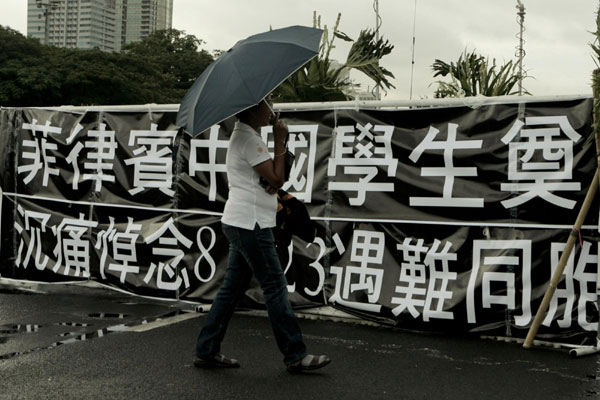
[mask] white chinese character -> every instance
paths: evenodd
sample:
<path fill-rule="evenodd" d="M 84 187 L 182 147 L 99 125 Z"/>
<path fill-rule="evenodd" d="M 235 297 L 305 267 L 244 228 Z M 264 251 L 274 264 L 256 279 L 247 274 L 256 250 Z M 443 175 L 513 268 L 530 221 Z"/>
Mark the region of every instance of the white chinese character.
<path fill-rule="evenodd" d="M 77 143 L 70 152 L 66 159 L 68 163 L 73 165 L 74 169 L 74 177 L 72 185 L 73 189 L 77 189 L 80 173 L 79 167 L 77 164 L 81 150 L 85 147 L 90 149 L 87 154 L 87 159 L 93 160 L 89 162 L 84 162 L 84 169 L 89 172 L 83 174 L 83 180 L 90 180 L 95 181 L 94 191 L 99 192 L 102 187 L 102 182 L 114 182 L 116 177 L 107 171 L 113 171 L 113 163 L 117 146 L 115 135 L 115 131 L 105 131 L 106 124 L 100 124 L 99 130 L 92 130 L 88 131 L 88 136 L 97 139 L 85 141 L 85 146 L 81 145 L 81 143 Z"/>
<path fill-rule="evenodd" d="M 515 325 L 520 326 L 526 326 L 531 320 L 530 300 L 531 296 L 531 240 L 473 240 L 473 265 L 467 289 L 467 317 L 469 323 L 476 323 L 475 300 L 475 294 L 476 286 L 481 285 L 482 303 L 483 308 L 491 308 L 492 304 L 504 305 L 510 310 L 516 309 L 516 302 L 515 271 L 510 271 L 521 269 L 521 277 L 522 287 L 519 292 L 522 297 L 522 315 L 515 317 Z M 492 294 L 491 285 L 492 282 L 500 283 L 506 287 L 506 294 Z M 501 269 L 509 269 L 502 273 Z"/>
<path fill-rule="evenodd" d="M 151 254 L 162 256 L 170 256 L 169 262 L 159 262 L 158 264 L 152 263 L 144 279 L 145 283 L 149 283 L 156 270 L 157 271 L 156 284 L 159 289 L 177 291 L 181 285 L 182 281 L 187 289 L 189 286 L 189 280 L 187 271 L 185 267 L 178 271 L 178 265 L 185 253 L 177 247 L 179 242 L 189 249 L 193 243 L 188 239 L 176 228 L 173 218 L 169 218 L 156 232 L 146 238 L 146 243 L 150 244 L 158 239 L 158 244 L 164 247 L 154 247 Z M 168 231 L 171 233 L 172 237 L 163 236 Z M 167 280 L 163 280 L 165 272 L 167 275 Z"/>
<path fill-rule="evenodd" d="M 36 250 L 35 260 L 35 265 L 38 270 L 44 270 L 49 260 L 45 254 L 42 260 L 43 252 L 41 234 L 46 232 L 46 227 L 50 218 L 50 214 L 35 212 L 23 209 L 19 204 L 17 208 L 19 214 L 24 218 L 24 227 L 15 222 L 14 226 L 20 237 L 20 241 L 17 256 L 15 263 L 18 266 L 22 265 L 25 269 L 34 250 Z M 29 236 L 29 242 L 27 245 L 27 252 L 23 259 L 23 250 L 25 243 L 25 237 L 24 232 L 27 232 Z M 34 221 L 40 225 L 34 227 Z"/>
<path fill-rule="evenodd" d="M 328 170 L 328 177 L 335 177 L 337 166 L 344 166 L 343 173 L 347 175 L 353 175 L 362 176 L 354 182 L 329 182 L 327 189 L 337 191 L 357 191 L 357 196 L 348 200 L 351 206 L 359 206 L 364 204 L 366 192 L 374 191 L 383 192 L 394 192 L 394 182 L 371 182 L 379 173 L 378 167 L 387 167 L 387 177 L 395 177 L 398 161 L 392 157 L 391 138 L 394 130 L 393 126 L 372 125 L 369 123 L 364 126 L 356 124 L 357 135 L 353 126 L 340 126 L 335 129 L 335 141 L 334 156 L 329 159 Z"/>
<path fill-rule="evenodd" d="M 579 182 L 564 182 L 572 179 L 573 161 L 573 144 L 578 142 L 581 137 L 571 126 L 566 116 L 551 116 L 547 117 L 527 117 L 524 123 L 518 119 L 501 141 L 509 145 L 509 152 L 508 179 L 512 181 L 532 181 L 523 183 L 501 183 L 501 191 L 519 192 L 523 193 L 511 199 L 502 201 L 503 207 L 508 208 L 520 205 L 536 197 L 540 197 L 552 204 L 565 208 L 572 209 L 577 202 L 558 196 L 552 192 L 565 191 L 579 191 L 581 186 Z M 519 133 L 523 141 L 512 142 Z M 561 131 L 565 133 L 568 140 L 561 140 Z M 527 125 L 536 128 L 523 128 Z M 554 127 L 550 125 L 559 125 Z"/>
<path fill-rule="evenodd" d="M 209 172 L 209 192 L 208 201 L 216 201 L 217 184 L 216 173 L 226 173 L 226 165 L 222 163 L 217 163 L 217 151 L 220 149 L 224 151 L 228 150 L 229 140 L 218 140 L 219 126 L 217 125 L 211 127 L 208 139 L 192 139 L 189 160 L 189 174 L 192 178 L 198 172 Z M 206 149 L 208 152 L 208 159 L 206 163 L 198 163 L 198 149 Z"/>
<path fill-rule="evenodd" d="M 396 285 L 395 292 L 403 296 L 391 299 L 392 304 L 400 304 L 391 311 L 397 316 L 407 308 L 413 317 L 417 318 L 420 314 L 416 307 L 423 307 L 423 320 L 428 322 L 430 318 L 453 319 L 453 312 L 444 311 L 445 300 L 452 299 L 452 292 L 447 289 L 449 281 L 456 279 L 457 273 L 449 271 L 449 261 L 455 261 L 457 257 L 455 253 L 450 253 L 451 243 L 447 242 L 442 251 L 437 251 L 441 243 L 437 238 L 429 249 L 423 245 L 423 239 L 418 239 L 415 245 L 411 244 L 412 239 L 406 238 L 402 244 L 398 244 L 397 248 L 403 252 L 403 261 L 399 281 L 407 285 Z M 429 272 L 429 282 L 426 281 L 426 269 L 427 265 Z M 440 263 L 440 269 L 436 269 L 436 260 Z M 425 255 L 423 261 L 421 254 Z"/>
<path fill-rule="evenodd" d="M 134 164 L 133 189 L 129 190 L 130 195 L 135 195 L 147 188 L 157 188 L 165 194 L 172 197 L 175 192 L 171 189 L 173 177 L 172 164 L 173 166 L 172 150 L 168 147 L 173 145 L 177 132 L 176 130 L 160 131 L 157 130 L 157 124 L 152 123 L 150 131 L 144 130 L 131 130 L 128 146 L 140 146 L 132 152 L 137 157 L 124 160 L 126 165 Z"/>
<path fill-rule="evenodd" d="M 428 177 L 444 177 L 444 183 L 442 193 L 442 197 L 410 197 L 410 206 L 460 207 L 484 207 L 484 198 L 458 198 L 452 196 L 453 189 L 456 177 L 470 177 L 477 176 L 477 167 L 455 167 L 453 157 L 454 150 L 461 149 L 481 149 L 483 140 L 457 140 L 457 124 L 449 123 L 448 125 L 447 140 L 434 141 L 440 131 L 431 126 L 426 136 L 420 144 L 414 148 L 408 158 L 415 164 L 426 150 L 443 150 L 444 167 L 423 167 L 421 170 L 421 176 Z"/>
<path fill-rule="evenodd" d="M 139 273 L 139 266 L 134 265 L 137 261 L 136 244 L 142 225 L 133 223 L 133 218 L 128 217 L 128 223 L 125 232 L 118 232 L 114 225 L 114 217 L 109 217 L 110 224 L 107 230 L 99 232 L 97 236 L 97 242 L 95 248 L 98 249 L 102 248 L 100 263 L 100 272 L 103 279 L 106 279 L 105 270 L 105 266 L 109 248 L 112 243 L 112 260 L 116 261 L 108 264 L 108 270 L 120 273 L 120 282 L 125 283 L 127 273 L 135 274 Z"/>
<path fill-rule="evenodd" d="M 379 312 L 382 305 L 376 304 L 379 298 L 381 290 L 384 272 L 382 269 L 369 267 L 369 264 L 382 264 L 385 246 L 385 238 L 384 233 L 360 230 L 356 230 L 353 235 L 352 252 L 349 262 L 361 264 L 358 266 L 348 266 L 344 267 L 332 266 L 330 269 L 331 274 L 336 276 L 336 281 L 334 294 L 330 297 L 329 301 L 360 310 L 374 312 Z M 366 292 L 368 303 L 356 301 L 348 301 L 350 294 L 356 292 Z M 342 286 L 343 280 L 343 290 L 341 295 L 340 292 Z M 353 281 L 356 276 L 357 280 Z"/>
<path fill-rule="evenodd" d="M 33 140 L 23 140 L 22 147 L 33 149 L 30 151 L 23 151 L 22 158 L 34 161 L 30 164 L 22 166 L 18 166 L 17 171 L 18 174 L 27 173 L 23 180 L 25 184 L 30 183 L 39 170 L 43 169 L 43 175 L 42 186 L 48 186 L 49 175 L 59 175 L 59 169 L 51 167 L 56 164 L 56 159 L 51 152 L 57 150 L 57 145 L 54 143 L 48 143 L 47 139 L 49 133 L 56 134 L 61 134 L 61 128 L 50 126 L 50 121 L 46 121 L 45 125 L 37 125 L 37 120 L 33 119 L 31 124 L 27 123 L 23 123 L 22 128 L 32 132 Z M 38 136 L 41 132 L 41 137 Z"/>
<path fill-rule="evenodd" d="M 87 158 L 94 160 L 93 162 L 84 162 L 84 168 L 93 171 L 93 173 L 83 174 L 83 180 L 92 180 L 96 182 L 95 189 L 96 192 L 100 191 L 102 186 L 102 181 L 114 182 L 115 178 L 113 174 L 104 172 L 113 170 L 113 163 L 117 146 L 115 135 L 115 131 L 105 131 L 106 124 L 100 124 L 100 129 L 96 131 L 92 130 L 88 131 L 88 135 L 92 138 L 97 138 L 97 140 L 86 141 L 84 147 L 94 149 L 96 151 L 88 151 Z"/>
<path fill-rule="evenodd" d="M 590 285 L 595 289 L 596 285 L 599 264 L 598 259 L 598 254 L 589 254 L 592 246 L 590 242 L 584 241 L 581 249 L 576 267 L 574 269 L 574 263 L 575 251 L 571 252 L 563 272 L 564 288 L 556 288 L 555 292 L 550 302 L 547 314 L 543 322 L 544 325 L 549 326 L 560 308 L 564 311 L 563 317 L 556 321 L 561 328 L 569 328 L 572 324 L 572 314 L 575 302 L 576 294 L 576 280 L 579 284 L 579 295 L 577 307 L 578 317 L 578 323 L 584 330 L 591 331 L 596 331 L 598 327 L 596 322 L 592 322 L 588 321 L 587 305 L 590 303 L 592 308 L 597 309 L 597 295 L 595 291 L 590 291 Z M 551 275 L 554 276 L 559 260 L 561 254 L 565 247 L 565 243 L 552 243 Z M 558 307 L 559 299 L 565 299 L 565 306 Z"/>
<path fill-rule="evenodd" d="M 282 189 L 288 192 L 306 203 L 310 203 L 312 199 L 312 189 L 314 180 L 315 162 L 316 158 L 317 140 L 318 125 L 288 125 L 289 134 L 287 145 L 288 150 L 296 156 L 291 170 L 289 180 L 283 185 Z M 269 135 L 274 131 L 272 126 L 261 127 L 261 136 L 272 153 L 274 150 L 274 141 L 269 139 Z M 297 149 L 308 149 L 307 153 L 295 151 Z"/>
<path fill-rule="evenodd" d="M 53 272 L 57 272 L 61 266 L 64 258 L 64 275 L 69 276 L 70 268 L 73 267 L 75 271 L 73 276 L 90 277 L 90 255 L 89 250 L 90 242 L 82 236 L 88 232 L 88 229 L 96 227 L 99 224 L 95 221 L 90 221 L 86 220 L 84 214 L 80 213 L 79 219 L 64 218 L 62 222 L 57 227 L 53 225 L 52 230 L 57 238 L 57 243 L 53 252 L 57 259 L 55 266 L 53 268 Z M 63 232 L 67 234 L 67 237 L 63 237 Z"/>

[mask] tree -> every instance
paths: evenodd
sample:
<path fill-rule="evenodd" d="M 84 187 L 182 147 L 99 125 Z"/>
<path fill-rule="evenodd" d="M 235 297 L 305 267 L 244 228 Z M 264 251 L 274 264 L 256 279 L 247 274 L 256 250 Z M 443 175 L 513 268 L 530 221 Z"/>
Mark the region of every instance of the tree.
<path fill-rule="evenodd" d="M 289 78 L 275 90 L 273 96 L 275 100 L 281 102 L 326 101 L 349 100 L 350 94 L 358 87 L 348 78 L 348 71 L 354 69 L 362 72 L 375 82 L 375 86 L 384 89 L 394 88 L 387 78 L 394 78 L 392 73 L 380 65 L 379 61 L 386 55 L 391 53 L 394 46 L 382 38 L 376 39 L 376 33 L 370 30 L 362 30 L 356 42 L 338 29 L 341 16 L 339 13 L 330 38 L 330 33 L 326 25 L 324 31 L 318 55 Z M 353 43 L 343 64 L 337 64 L 329 58 L 336 38 Z M 321 28 L 320 16 L 318 19 L 315 12 L 313 27 Z"/>
<path fill-rule="evenodd" d="M 18 32 L 7 27 L 0 26 L 0 105 L 9 106 L 27 105 L 27 99 L 34 99 L 45 98 L 59 88 L 55 74 L 44 66 L 49 56 L 47 49 L 35 40 L 28 39 Z"/>
<path fill-rule="evenodd" d="M 161 98 L 163 103 L 179 103 L 198 76 L 215 59 L 207 51 L 199 49 L 204 42 L 192 35 L 187 35 L 182 31 L 173 29 L 155 31 L 142 41 L 129 44 L 123 47 L 123 53 L 132 57 L 136 57 L 155 68 L 162 74 L 164 80 L 163 85 L 164 90 Z"/>
<path fill-rule="evenodd" d="M 24 37 L 19 32 L 0 26 L 0 105 L 7 106 L 105 105 L 159 103 L 179 103 L 195 79 L 213 59 L 207 52 L 197 49 L 202 41 L 177 30 L 158 31 L 142 41 L 125 47 L 125 51 L 121 53 L 109 53 L 96 50 L 68 49 L 42 45 L 37 40 Z"/>
<path fill-rule="evenodd" d="M 55 54 L 60 61 L 54 62 L 53 69 L 61 78 L 60 83 L 60 89 L 49 104 L 92 105 L 109 105 L 155 103 L 161 103 L 163 99 L 163 85 L 165 81 L 164 76 L 149 63 L 145 63 L 141 59 L 118 53 L 109 53 L 98 50 L 87 50 L 55 49 Z M 165 87 L 168 92 L 168 86 Z"/>
<path fill-rule="evenodd" d="M 498 67 L 494 58 L 490 63 L 489 59 L 475 53 L 474 51 L 468 54 L 466 48 L 456 63 L 452 62 L 449 64 L 437 58 L 432 66 L 434 77 L 443 76 L 450 76 L 450 82 L 440 80 L 435 82 L 438 86 L 434 94 L 435 98 L 456 97 L 466 97 L 479 95 L 490 96 L 513 95 L 519 92 L 515 88 L 521 78 L 518 65 L 512 60 Z M 530 93 L 525 91 L 526 95 Z"/>

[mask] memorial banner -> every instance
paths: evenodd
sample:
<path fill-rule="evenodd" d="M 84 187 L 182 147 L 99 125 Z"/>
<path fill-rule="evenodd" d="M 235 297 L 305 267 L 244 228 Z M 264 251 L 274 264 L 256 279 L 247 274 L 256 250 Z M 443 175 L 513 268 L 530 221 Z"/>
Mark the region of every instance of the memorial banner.
<path fill-rule="evenodd" d="M 557 101 L 537 101 L 533 98 L 519 103 L 485 104 L 478 107 L 429 107 L 393 110 L 344 108 L 282 111 L 290 132 L 288 147 L 296 156 L 291 176 L 283 188 L 304 203 L 318 227 L 318 236 L 311 244 L 294 237 L 283 264 L 291 300 L 297 308 L 327 304 L 362 317 L 414 330 L 524 337 L 560 257 L 594 175 L 596 163 L 591 116 L 592 98 L 582 98 Z M 210 302 L 217 293 L 227 261 L 228 245 L 220 227 L 220 216 L 228 194 L 225 158 L 234 118 L 193 137 L 174 124 L 176 112 L 140 109 L 136 111 L 94 109 L 86 112 L 51 109 L 0 109 L 0 132 L 5 144 L 0 151 L 2 202 L 0 275 L 6 278 L 55 282 L 90 279 L 140 295 Z M 598 202 L 594 201 L 539 335 L 550 340 L 579 343 L 594 339 L 598 326 L 596 284 L 598 272 Z M 251 283 L 244 306 L 259 307 L 264 299 L 256 282 Z M 272 127 L 265 127 L 259 132 L 273 152 Z"/>

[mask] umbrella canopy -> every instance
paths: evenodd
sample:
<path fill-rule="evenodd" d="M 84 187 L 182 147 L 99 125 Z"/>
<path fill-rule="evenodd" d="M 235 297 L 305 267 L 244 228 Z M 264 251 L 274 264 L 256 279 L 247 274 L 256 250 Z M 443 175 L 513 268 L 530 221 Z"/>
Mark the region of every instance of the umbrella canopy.
<path fill-rule="evenodd" d="M 176 123 L 184 128 L 193 135 L 198 134 L 233 115 L 257 104 L 281 83 L 311 59 L 318 54 L 320 42 L 323 31 L 319 29 L 300 26 L 292 26 L 254 35 L 238 42 L 229 50 L 207 67 L 194 83 L 181 102 Z"/>

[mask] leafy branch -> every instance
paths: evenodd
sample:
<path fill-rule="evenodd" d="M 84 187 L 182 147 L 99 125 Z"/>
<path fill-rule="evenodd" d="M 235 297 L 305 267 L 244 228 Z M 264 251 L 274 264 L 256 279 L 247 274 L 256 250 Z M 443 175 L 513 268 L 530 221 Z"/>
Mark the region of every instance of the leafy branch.
<path fill-rule="evenodd" d="M 435 77 L 441 76 L 450 78 L 449 82 L 441 80 L 435 82 L 438 86 L 435 92 L 435 98 L 454 97 L 466 97 L 479 95 L 490 96 L 512 95 L 519 94 L 518 89 L 515 89 L 522 77 L 525 78 L 526 74 L 522 76 L 519 70 L 519 65 L 511 60 L 501 65 L 496 64 L 496 60 L 484 57 L 473 52 L 469 53 L 465 50 L 456 62 L 447 63 L 437 58 L 432 65 Z M 526 89 L 525 94 L 531 94 Z"/>

